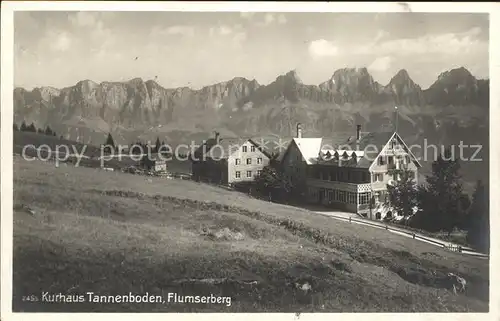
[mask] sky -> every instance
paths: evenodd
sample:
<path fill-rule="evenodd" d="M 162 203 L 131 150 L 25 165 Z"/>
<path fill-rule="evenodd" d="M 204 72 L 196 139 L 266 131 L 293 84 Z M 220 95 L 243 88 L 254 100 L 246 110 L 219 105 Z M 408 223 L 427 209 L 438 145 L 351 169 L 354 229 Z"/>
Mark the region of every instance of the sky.
<path fill-rule="evenodd" d="M 478 78 L 488 78 L 488 45 L 489 23 L 487 14 L 457 13 L 299 13 L 261 12 L 257 13 L 223 12 L 165 12 L 17 11 L 14 17 L 14 86 L 29 89 L 42 86 L 69 87 L 86 78 L 95 81 L 125 81 L 138 77 L 155 80 L 165 88 L 187 86 L 196 88 L 240 77 L 255 79 L 261 84 L 268 84 L 278 76 L 295 69 L 303 83 L 316 85 L 329 79 L 336 69 L 367 67 L 374 79 L 384 85 L 401 69 L 406 69 L 412 79 L 424 89 L 429 87 L 441 72 L 463 66 Z"/>

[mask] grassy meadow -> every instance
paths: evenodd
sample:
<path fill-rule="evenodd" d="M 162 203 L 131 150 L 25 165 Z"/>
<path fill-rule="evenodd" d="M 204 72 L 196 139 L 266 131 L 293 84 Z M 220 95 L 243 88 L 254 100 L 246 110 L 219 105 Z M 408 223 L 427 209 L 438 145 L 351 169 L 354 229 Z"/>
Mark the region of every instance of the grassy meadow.
<path fill-rule="evenodd" d="M 332 219 L 293 207 L 253 199 L 243 194 L 195 182 L 103 171 L 99 169 L 68 166 L 55 167 L 53 163 L 27 160 L 14 156 L 14 254 L 13 311 L 78 312 L 358 312 L 488 312 L 488 260 L 458 254 L 382 230 Z M 166 296 L 170 292 L 186 295 L 218 295 L 231 297 L 231 306 L 220 304 L 127 304 L 47 303 L 26 301 L 25 297 L 31 295 L 41 296 L 44 291 L 52 293 L 84 293 L 91 291 L 100 294 L 149 294 Z M 465 294 L 454 295 L 440 280 L 449 271 L 465 277 L 469 285 Z M 225 279 L 219 284 L 193 282 L 185 279 L 214 279 Z M 35 212 L 34 216 L 17 208 L 27 205 Z M 306 283 L 312 287 L 307 292 L 294 286 Z"/>

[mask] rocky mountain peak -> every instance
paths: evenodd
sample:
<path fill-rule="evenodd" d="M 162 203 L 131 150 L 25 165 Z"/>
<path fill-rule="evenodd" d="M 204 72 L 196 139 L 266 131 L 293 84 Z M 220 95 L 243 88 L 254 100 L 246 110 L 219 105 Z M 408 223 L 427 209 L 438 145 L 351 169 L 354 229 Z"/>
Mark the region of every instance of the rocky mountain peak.
<path fill-rule="evenodd" d="M 414 83 L 406 69 L 400 69 L 396 74 L 396 75 L 391 78 L 390 83 L 402 83 L 409 82 Z"/>
<path fill-rule="evenodd" d="M 55 88 L 46 86 L 47 87 L 38 87 L 34 88 L 32 92 L 34 99 L 44 101 L 50 102 L 55 97 L 59 96 L 60 92 L 60 90 Z"/>
<path fill-rule="evenodd" d="M 438 82 L 451 82 L 458 83 L 465 80 L 465 81 L 469 80 L 469 81 L 474 79 L 475 81 L 475 77 L 470 73 L 470 71 L 463 67 L 459 67 L 459 68 L 452 69 L 448 71 L 442 72 L 438 77 Z"/>
<path fill-rule="evenodd" d="M 351 103 L 357 100 L 364 101 L 375 99 L 375 97 L 381 89 L 380 84 L 373 80 L 366 67 L 360 68 L 345 68 L 336 70 L 330 80 L 330 88 L 335 92 L 336 96 L 335 102 L 340 103 L 344 103 L 348 102 Z"/>
<path fill-rule="evenodd" d="M 302 84 L 302 82 L 296 70 L 292 70 L 288 72 L 284 75 L 284 78 L 291 82 L 297 83 L 298 84 Z"/>
<path fill-rule="evenodd" d="M 137 86 L 143 85 L 144 83 L 143 79 L 139 77 L 135 77 L 137 78 L 134 78 L 128 81 L 129 84 Z"/>
<path fill-rule="evenodd" d="M 453 105 L 474 104 L 478 103 L 480 92 L 477 79 L 464 67 L 460 67 L 441 73 L 436 81 L 429 88 L 426 92 L 430 99 L 431 103 L 439 105 Z"/>
<path fill-rule="evenodd" d="M 414 82 L 411 78 L 409 74 L 406 69 L 402 69 L 393 77 L 392 77 L 389 83 L 386 87 L 386 90 L 389 91 L 393 98 L 395 103 L 398 104 L 418 106 L 425 104 L 425 99 L 421 87 Z"/>

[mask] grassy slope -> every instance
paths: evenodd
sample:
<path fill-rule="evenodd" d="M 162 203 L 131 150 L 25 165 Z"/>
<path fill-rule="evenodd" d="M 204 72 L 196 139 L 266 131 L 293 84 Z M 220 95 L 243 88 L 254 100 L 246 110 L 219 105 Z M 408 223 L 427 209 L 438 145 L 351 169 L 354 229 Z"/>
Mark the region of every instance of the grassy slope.
<path fill-rule="evenodd" d="M 245 195 L 193 182 L 136 176 L 87 168 L 60 167 L 56 169 L 50 163 L 28 162 L 16 157 L 14 161 L 14 204 L 28 204 L 38 213 L 34 217 L 22 212 L 14 212 L 14 310 L 35 311 L 310 311 L 488 311 L 488 261 L 446 252 L 433 246 L 379 230 L 317 216 L 300 209 L 250 199 Z M 232 296 L 232 305 L 165 305 L 157 304 L 141 305 L 41 304 L 22 302 L 22 296 L 46 291 L 66 293 L 69 289 L 73 293 L 92 291 L 102 294 L 135 293 L 147 292 L 157 294 L 175 292 L 191 295 L 218 294 Z M 465 276 L 470 286 L 466 294 L 456 296 L 438 284 L 431 270 L 439 275 L 453 271 Z M 221 285 L 175 284 L 181 278 L 213 278 L 218 277 L 260 281 L 253 286 L 230 282 Z M 214 240 L 203 235 L 203 229 L 216 231 L 225 227 L 243 234 L 244 240 Z M 306 281 L 312 284 L 313 292 L 305 294 L 288 283 Z M 278 226 L 289 217 L 296 223 Z M 323 239 L 313 236 L 316 231 Z"/>

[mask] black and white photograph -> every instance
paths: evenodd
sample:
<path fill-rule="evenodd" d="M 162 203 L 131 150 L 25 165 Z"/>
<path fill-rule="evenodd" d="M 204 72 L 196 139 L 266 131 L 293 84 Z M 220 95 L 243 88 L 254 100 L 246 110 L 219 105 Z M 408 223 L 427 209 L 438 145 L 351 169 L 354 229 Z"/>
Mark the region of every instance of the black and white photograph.
<path fill-rule="evenodd" d="M 312 313 L 493 313 L 497 308 L 492 283 L 494 235 L 489 213 L 498 209 L 494 193 L 500 178 L 489 148 L 497 141 L 490 89 L 493 43 L 492 4 L 451 3 L 415 10 L 418 4 L 372 3 L 362 12 L 361 4 L 311 3 L 262 2 L 174 3 L 56 3 L 2 3 L 2 230 L 2 313 L 6 317 L 30 312 L 30 319 L 44 313 L 289 313 L 289 319 Z"/>

